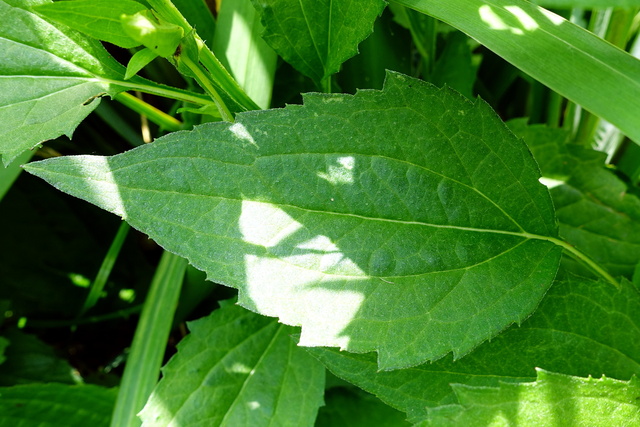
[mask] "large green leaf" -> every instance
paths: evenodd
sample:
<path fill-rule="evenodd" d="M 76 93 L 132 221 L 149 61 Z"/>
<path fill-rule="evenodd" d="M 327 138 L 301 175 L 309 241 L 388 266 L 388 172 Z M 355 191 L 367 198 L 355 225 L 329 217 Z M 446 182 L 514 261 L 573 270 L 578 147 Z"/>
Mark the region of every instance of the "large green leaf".
<path fill-rule="evenodd" d="M 302 349 L 297 347 L 290 335 L 295 332 L 293 328 L 279 324 L 272 319 L 257 315 L 236 306 L 229 305 L 204 318 L 189 324 L 190 334 L 178 345 L 178 352 L 163 369 L 163 377 L 141 414 L 145 426 L 186 425 L 273 426 L 313 426 L 318 409 L 322 404 L 325 374 L 323 367 Z"/>
<path fill-rule="evenodd" d="M 44 384 L 23 385 L 11 387 L 0 387 L 0 425 L 5 426 L 38 427 L 42 426 L 53 427 L 91 427 L 109 426 L 117 389 L 107 389 L 92 385 L 72 386 L 54 383 Z"/>
<path fill-rule="evenodd" d="M 605 154 L 573 144 L 567 144 L 570 138 L 569 132 L 561 129 L 548 128 L 542 125 L 526 126 L 523 120 L 509 122 L 510 129 L 525 140 L 540 165 L 543 176 L 555 180 L 549 182 L 550 190 L 560 224 L 560 235 L 567 241 L 588 255 L 611 273 L 631 278 L 636 265 L 640 262 L 640 199 L 635 195 L 628 193 L 627 185 L 612 172 L 604 167 Z"/>
<path fill-rule="evenodd" d="M 552 89 L 615 125 L 635 142 L 640 144 L 640 128 L 637 117 L 640 106 L 640 61 L 589 32 L 544 9 L 524 0 L 394 0 L 395 2 L 435 17 L 463 31 L 514 65 Z"/>
<path fill-rule="evenodd" d="M 621 291 L 614 291 L 608 283 L 570 276 L 555 283 L 534 314 L 519 327 L 512 327 L 490 342 L 482 345 L 465 358 L 454 362 L 449 358 L 403 370 L 379 373 L 374 354 L 361 355 L 346 353 L 331 349 L 315 348 L 307 350 L 316 357 L 334 374 L 374 394 L 390 405 L 407 413 L 410 421 L 418 421 L 426 415 L 427 408 L 458 402 L 450 383 L 458 383 L 473 386 L 496 387 L 500 382 L 535 381 L 535 367 L 577 376 L 606 376 L 626 380 L 640 373 L 640 293 L 630 282 L 623 281 Z"/>
<path fill-rule="evenodd" d="M 302 346 L 338 346 L 354 352 L 378 351 L 381 369 L 411 366 L 453 352 L 457 359 L 514 322 L 520 322 L 534 310 L 554 278 L 561 251 L 552 204 L 546 188 L 538 182 L 539 171 L 526 146 L 511 133 L 483 101 L 472 103 L 458 93 L 391 72 L 382 91 L 368 90 L 352 95 L 307 94 L 304 106 L 240 114 L 236 123 L 208 124 L 161 138 L 154 143 L 111 158 L 84 156 L 51 159 L 27 165 L 27 170 L 53 183 L 56 187 L 120 215 L 162 245 L 208 273 L 210 280 L 240 288 L 239 304 L 262 314 L 279 317 L 283 323 L 302 326 Z"/>
<path fill-rule="evenodd" d="M 262 17 L 262 22 L 265 27 L 264 38 L 275 51 L 302 73 L 310 77 L 319 85 L 323 85 L 327 78 L 338 71 L 342 63 L 357 53 L 357 45 L 372 32 L 374 22 L 386 5 L 385 0 L 299 0 L 294 2 L 287 0 L 251 0 Z"/>
<path fill-rule="evenodd" d="M 437 408 L 429 411 L 429 416 L 420 427 L 433 426 L 489 425 L 494 426 L 534 425 L 555 426 L 616 426 L 637 425 L 640 421 L 640 405 L 638 401 L 640 386 L 636 377 L 627 382 L 604 378 L 579 378 L 538 370 L 537 382 L 533 383 L 510 384 L 504 383 L 494 388 L 453 385 L 460 404 Z"/>

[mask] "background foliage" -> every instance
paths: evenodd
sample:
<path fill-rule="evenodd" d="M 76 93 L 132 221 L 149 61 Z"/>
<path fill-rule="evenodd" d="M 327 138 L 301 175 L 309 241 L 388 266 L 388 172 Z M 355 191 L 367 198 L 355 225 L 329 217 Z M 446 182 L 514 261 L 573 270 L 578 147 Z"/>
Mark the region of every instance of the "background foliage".
<path fill-rule="evenodd" d="M 640 125 L 639 1 L 546 1 L 498 0 L 299 1 L 255 0 L 212 2 L 179 0 L 0 0 L 0 46 L 6 56 L 0 67 L 0 219 L 3 225 L 0 261 L 0 425 L 389 425 L 629 425 L 640 416 L 638 402 L 640 283 Z"/>

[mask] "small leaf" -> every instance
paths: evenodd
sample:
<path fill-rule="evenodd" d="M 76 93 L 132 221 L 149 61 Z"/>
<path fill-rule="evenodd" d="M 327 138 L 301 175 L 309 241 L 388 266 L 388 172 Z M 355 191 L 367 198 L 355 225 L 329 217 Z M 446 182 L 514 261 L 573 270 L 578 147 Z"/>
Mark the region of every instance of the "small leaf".
<path fill-rule="evenodd" d="M 120 18 L 122 14 L 132 15 L 147 8 L 143 5 L 133 0 L 76 0 L 74 1 L 60 1 L 53 3 L 46 3 L 34 8 L 39 14 L 83 33 L 96 39 L 109 42 L 124 48 L 132 48 L 141 44 L 123 33 Z"/>
<path fill-rule="evenodd" d="M 33 384 L 10 387 L 0 387 L 0 425 L 32 427 L 40 426 L 63 427 L 91 427 L 109 426 L 117 389 L 108 389 L 92 385 L 82 385 L 72 386 L 54 383 L 47 384 Z"/>
<path fill-rule="evenodd" d="M 126 80 L 130 79 L 135 75 L 143 68 L 156 58 L 158 57 L 158 54 L 152 50 L 148 48 L 143 48 L 134 54 L 127 65 L 126 72 L 124 78 Z"/>
<path fill-rule="evenodd" d="M 538 182 L 538 168 L 524 144 L 512 135 L 483 101 L 473 103 L 454 92 L 391 72 L 382 91 L 368 90 L 352 95 L 307 94 L 304 106 L 239 114 L 235 123 L 214 123 L 166 136 L 149 145 L 111 158 L 85 156 L 51 159 L 28 165 L 27 169 L 64 190 L 122 216 L 167 249 L 189 259 L 193 265 L 207 272 L 210 280 L 240 288 L 239 304 L 262 314 L 279 317 L 283 323 L 302 326 L 301 346 L 339 346 L 352 352 L 378 351 L 381 369 L 407 367 L 454 352 L 456 359 L 532 312 L 552 282 L 560 257 L 553 207 L 546 188 Z"/>
<path fill-rule="evenodd" d="M 98 106 L 99 101 L 84 103 L 103 93 L 113 95 L 123 89 L 114 85 L 110 79 L 121 79 L 124 69 L 104 49 L 99 42 L 62 26 L 53 26 L 32 12 L 28 6 L 49 3 L 44 0 L 38 1 L 14 0 L 10 3 L 0 0 L 0 15 L 4 24 L 0 24 L 0 51 L 5 52 L 6 59 L 0 62 L 0 154 L 6 166 L 21 153 L 36 146 L 43 141 L 63 135 L 70 136 L 79 122 Z"/>
<path fill-rule="evenodd" d="M 359 355 L 342 352 L 333 349 L 311 348 L 307 350 L 319 360 L 334 374 L 377 396 L 389 405 L 406 413 L 410 421 L 415 422 L 425 417 L 427 408 L 459 402 L 449 384 L 456 383 L 472 386 L 495 387 L 502 382 L 535 381 L 535 367 L 582 377 L 603 375 L 626 380 L 640 372 L 640 294 L 636 288 L 624 280 L 620 291 L 614 291 L 607 282 L 598 282 L 574 276 L 569 276 L 555 282 L 534 314 L 519 327 L 512 327 L 464 358 L 454 362 L 449 358 L 403 370 L 379 372 L 374 354 Z"/>
<path fill-rule="evenodd" d="M 533 383 L 525 383 L 515 384 L 503 383 L 497 388 L 452 385 L 461 404 L 437 408 L 429 411 L 428 418 L 419 426 L 451 426 L 474 425 L 509 426 L 520 425 L 573 426 L 610 426 L 637 425 L 640 421 L 640 405 L 637 400 L 640 395 L 640 384 L 635 376 L 629 381 L 619 381 L 604 377 L 600 379 L 573 377 L 537 369 L 537 381 Z"/>
<path fill-rule="evenodd" d="M 145 10 L 131 15 L 122 15 L 120 19 L 124 30 L 127 35 L 141 44 L 148 48 L 159 56 L 166 58 L 173 56 L 184 35 L 184 30 L 179 26 L 162 20 L 158 18 L 149 10 Z"/>
<path fill-rule="evenodd" d="M 256 9 L 261 15 L 265 30 L 263 37 L 276 52 L 302 73 L 312 78 L 318 85 L 322 85 L 327 78 L 338 71 L 342 63 L 357 53 L 357 45 L 372 32 L 374 21 L 382 12 L 386 4 L 384 0 L 360 0 L 356 2 L 351 0 L 302 0 L 294 2 L 287 0 L 252 0 Z"/>
<path fill-rule="evenodd" d="M 213 312 L 210 316 L 188 324 L 191 332 L 178 346 L 178 352 L 163 369 L 163 377 L 141 414 L 145 426 L 188 425 L 270 426 L 312 426 L 322 399 L 325 372 L 321 365 L 295 344 L 290 336 L 295 330 L 269 319 L 247 311 L 237 306 L 230 305 Z"/>

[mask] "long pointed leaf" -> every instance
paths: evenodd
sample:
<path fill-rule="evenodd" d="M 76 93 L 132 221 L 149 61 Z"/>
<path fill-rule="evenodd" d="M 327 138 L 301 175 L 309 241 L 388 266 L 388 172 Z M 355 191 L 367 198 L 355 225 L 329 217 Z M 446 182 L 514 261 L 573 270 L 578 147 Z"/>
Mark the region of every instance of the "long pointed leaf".
<path fill-rule="evenodd" d="M 440 90 L 420 81 L 392 72 L 382 91 L 364 90 L 354 96 L 307 94 L 304 106 L 239 114 L 237 122 L 203 125 L 190 132 L 178 132 L 113 158 L 84 156 L 55 159 L 29 164 L 27 170 L 52 182 L 55 186 L 122 216 L 166 248 L 188 258 L 193 265 L 207 272 L 211 280 L 240 288 L 239 304 L 263 314 L 280 318 L 283 323 L 302 326 L 302 346 L 337 346 L 356 352 L 378 350 L 382 369 L 410 366 L 453 352 L 458 358 L 514 322 L 520 322 L 532 312 L 553 280 L 562 250 L 556 245 L 557 227 L 548 190 L 538 182 L 539 169 L 524 144 L 512 135 L 483 101 L 473 103 L 449 89 Z"/>

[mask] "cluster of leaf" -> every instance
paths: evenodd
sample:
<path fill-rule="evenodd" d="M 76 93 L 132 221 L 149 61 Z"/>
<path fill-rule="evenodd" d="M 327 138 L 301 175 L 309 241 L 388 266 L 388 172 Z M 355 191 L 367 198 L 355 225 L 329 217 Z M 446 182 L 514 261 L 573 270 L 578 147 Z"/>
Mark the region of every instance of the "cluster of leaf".
<path fill-rule="evenodd" d="M 100 103 L 107 95 L 157 124 L 153 132 L 174 131 L 148 144 L 112 156 L 66 155 L 27 164 L 23 168 L 61 190 L 119 216 L 165 250 L 151 280 L 138 250 L 121 248 L 129 227 L 123 223 L 100 266 L 95 242 L 68 237 L 96 233 L 80 226 L 78 203 L 41 229 L 55 233 L 48 252 L 59 252 L 36 266 L 8 244 L 2 250 L 0 305 L 11 322 L 56 326 L 37 317 L 67 314 L 61 325 L 78 327 L 142 310 L 119 389 L 84 383 L 50 348 L 30 335 L 9 328 L 0 338 L 0 424 L 34 425 L 59 420 L 61 425 L 390 425 L 632 425 L 640 421 L 640 327 L 640 199 L 634 194 L 639 166 L 640 61 L 623 50 L 637 51 L 639 3 L 597 1 L 539 1 L 549 8 L 592 8 L 588 16 L 575 9 L 566 17 L 592 19 L 586 25 L 605 40 L 554 13 L 523 0 L 392 0 L 299 0 L 223 0 L 215 18 L 203 2 L 183 0 L 0 0 L 0 43 L 6 58 L 0 66 L 1 197 L 42 142 L 72 133 L 94 110 L 124 141 L 141 145 L 126 112 Z M 151 281 L 142 309 L 100 296 L 117 292 L 107 281 L 120 250 L 134 252 L 127 271 L 113 270 L 112 282 Z M 0 206 L 9 237 L 29 233 L 20 227 L 30 185 L 17 182 Z M 208 315 L 193 322 L 157 381 L 170 330 L 203 302 Z M 69 274 L 84 256 L 88 275 L 98 271 L 87 296 L 69 284 Z M 80 138 L 94 141 L 92 150 L 106 155 L 125 150 L 104 137 L 104 122 Z M 186 261 L 213 282 L 237 289 L 237 306 L 219 297 L 211 303 L 209 286 Z M 136 91 L 173 100 L 171 104 L 126 93 Z M 86 315 L 102 305 L 115 312 L 93 317 Z M 79 151 L 57 141 L 63 153 Z M 46 204 L 31 203 L 48 216 Z"/>

